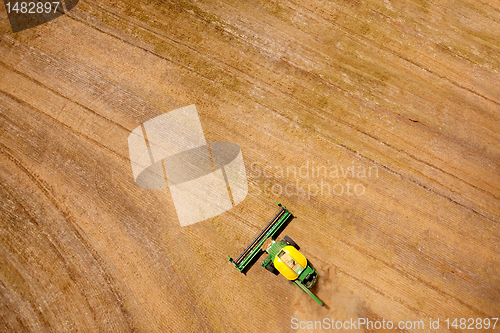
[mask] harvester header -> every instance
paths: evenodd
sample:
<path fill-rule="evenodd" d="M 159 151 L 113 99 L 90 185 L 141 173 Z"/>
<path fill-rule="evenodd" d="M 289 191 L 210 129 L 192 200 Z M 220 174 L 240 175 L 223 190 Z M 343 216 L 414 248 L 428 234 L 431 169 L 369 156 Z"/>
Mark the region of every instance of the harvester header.
<path fill-rule="evenodd" d="M 280 203 L 277 203 L 280 209 L 267 225 L 258 235 L 244 251 L 240 254 L 236 260 L 234 260 L 228 256 L 230 262 L 232 262 L 239 271 L 244 273 L 246 270 L 248 265 L 250 265 L 255 257 L 261 254 L 261 248 L 264 243 L 268 238 L 272 238 L 274 240 L 277 234 L 281 228 L 289 218 L 293 218 L 292 214 Z"/>

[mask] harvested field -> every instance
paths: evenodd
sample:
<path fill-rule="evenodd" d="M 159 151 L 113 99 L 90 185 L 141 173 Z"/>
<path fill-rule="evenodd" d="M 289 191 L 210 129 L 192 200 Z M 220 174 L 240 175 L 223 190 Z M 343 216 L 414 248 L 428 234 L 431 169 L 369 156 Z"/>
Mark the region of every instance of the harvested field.
<path fill-rule="evenodd" d="M 423 332 L 469 331 L 460 327 L 446 327 L 446 318 L 499 318 L 500 314 L 500 2 L 492 0 L 389 0 L 237 1 L 81 0 L 71 12 L 43 25 L 13 34 L 3 5 L 0 12 L 0 332 L 316 332 L 321 330 L 293 329 L 293 318 L 305 322 L 326 318 L 423 323 L 423 329 L 405 327 L 394 331 Z M 245 200 L 224 214 L 186 227 L 180 227 L 169 190 L 145 190 L 134 184 L 127 142 L 130 131 L 160 114 L 195 103 L 207 141 L 235 142 L 241 148 L 248 178 L 249 192 Z M 315 292 L 328 305 L 321 309 L 282 276 L 274 276 L 257 264 L 244 276 L 227 261 L 226 255 L 235 256 L 267 222 L 276 208 L 274 201 L 281 201 L 296 217 L 284 231 L 301 246 L 301 252 L 321 271 Z M 440 330 L 429 328 L 429 321 L 440 318 Z M 363 327 L 346 331 L 384 331 Z M 499 322 L 496 327 L 474 331 L 500 331 Z"/>

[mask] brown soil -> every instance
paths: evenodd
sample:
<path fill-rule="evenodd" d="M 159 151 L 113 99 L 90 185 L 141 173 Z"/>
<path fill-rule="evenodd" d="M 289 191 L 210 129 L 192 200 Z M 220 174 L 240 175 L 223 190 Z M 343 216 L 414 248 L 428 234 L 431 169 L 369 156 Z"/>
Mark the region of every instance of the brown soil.
<path fill-rule="evenodd" d="M 311 321 L 329 317 L 400 321 L 424 321 L 427 332 L 429 319 L 440 319 L 442 332 L 445 319 L 500 317 L 500 3 L 492 0 L 433 1 L 429 0 L 233 1 L 82 0 L 72 12 L 44 25 L 12 34 L 3 5 L 0 15 L 0 331 L 23 332 L 125 332 L 292 332 L 291 320 Z M 191 104 L 196 104 L 207 140 L 232 142 L 240 145 L 249 178 L 249 196 L 237 207 L 216 217 L 181 229 L 168 190 L 144 190 L 134 184 L 126 141 L 131 130 L 155 116 Z M 284 231 L 300 245 L 302 253 L 321 271 L 316 291 L 328 306 L 321 310 L 295 287 L 256 264 L 245 277 L 228 262 L 226 255 L 236 255 L 273 214 L 276 200 L 284 203 L 296 217 Z"/>

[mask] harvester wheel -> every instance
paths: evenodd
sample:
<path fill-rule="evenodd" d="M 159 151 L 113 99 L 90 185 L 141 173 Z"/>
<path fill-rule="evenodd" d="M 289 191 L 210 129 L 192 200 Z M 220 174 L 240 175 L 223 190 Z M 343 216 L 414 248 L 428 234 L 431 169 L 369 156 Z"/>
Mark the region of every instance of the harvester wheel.
<path fill-rule="evenodd" d="M 269 271 L 275 275 L 278 275 L 279 273 L 279 272 L 274 266 L 272 263 L 269 263 L 265 268 Z"/>
<path fill-rule="evenodd" d="M 288 244 L 294 247 L 298 250 L 300 250 L 299 246 L 289 237 L 288 236 L 284 236 L 284 241 Z"/>

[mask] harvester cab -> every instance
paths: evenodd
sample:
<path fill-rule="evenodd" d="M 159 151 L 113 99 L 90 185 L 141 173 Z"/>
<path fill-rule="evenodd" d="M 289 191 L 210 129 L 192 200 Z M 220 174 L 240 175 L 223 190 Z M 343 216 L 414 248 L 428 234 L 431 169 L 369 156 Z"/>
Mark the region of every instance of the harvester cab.
<path fill-rule="evenodd" d="M 269 271 L 276 275 L 281 274 L 292 283 L 296 285 L 310 296 L 319 304 L 323 306 L 323 302 L 316 297 L 309 289 L 313 287 L 317 279 L 317 273 L 312 265 L 299 250 L 298 245 L 290 238 L 286 235 L 280 242 L 275 239 L 286 224 L 293 216 L 284 206 L 278 203 L 280 209 L 274 217 L 241 254 L 234 260 L 228 256 L 229 259 L 240 272 L 245 273 L 247 269 L 251 266 L 256 258 L 263 253 L 262 246 L 268 239 L 272 240 L 264 251 L 268 254 L 266 258 L 261 265 Z"/>

